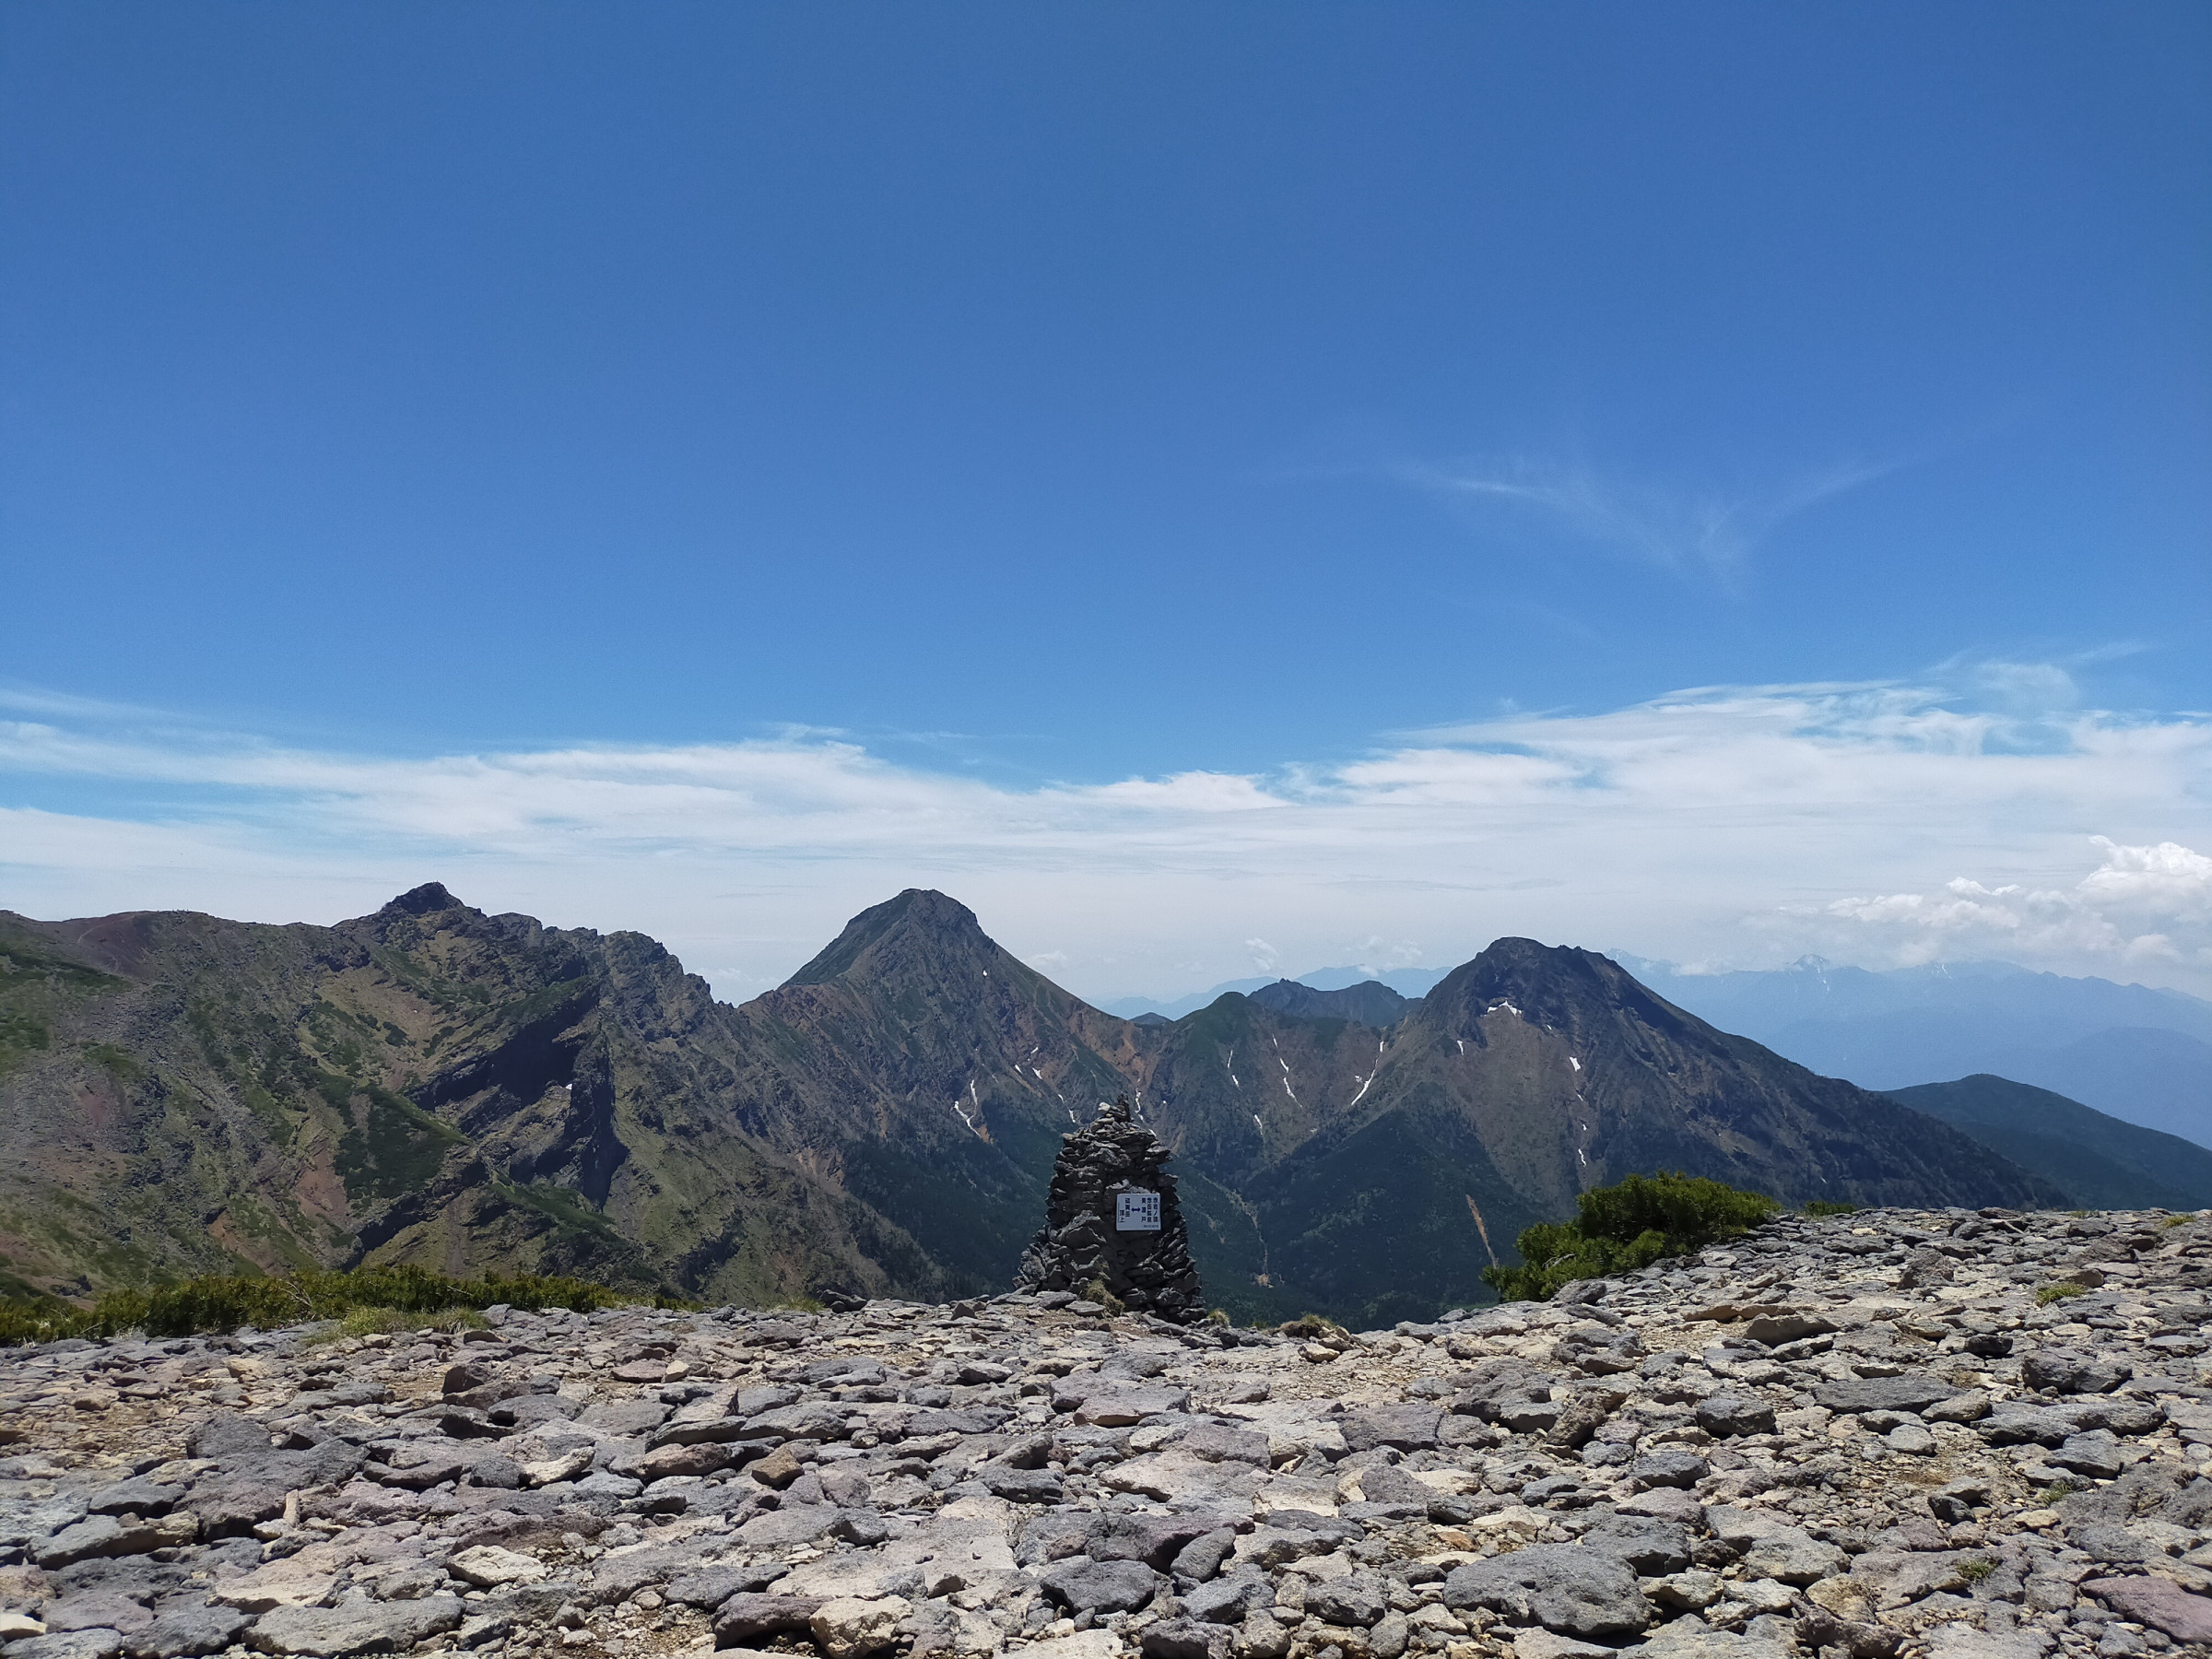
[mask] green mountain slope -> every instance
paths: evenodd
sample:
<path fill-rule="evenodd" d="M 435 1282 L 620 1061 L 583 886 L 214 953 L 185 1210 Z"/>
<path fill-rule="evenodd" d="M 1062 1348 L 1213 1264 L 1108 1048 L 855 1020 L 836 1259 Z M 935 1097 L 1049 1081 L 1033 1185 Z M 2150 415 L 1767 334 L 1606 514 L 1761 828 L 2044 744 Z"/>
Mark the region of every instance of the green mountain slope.
<path fill-rule="evenodd" d="M 1300 1304 L 1371 1323 L 1485 1297 L 1480 1269 L 1512 1256 L 1511 1242 L 1527 1224 L 1571 1215 L 1579 1193 L 1644 1171 L 1682 1169 L 1799 1204 L 1818 1197 L 1859 1204 L 2054 1205 L 2061 1193 L 1959 1132 L 1839 1080 L 1819 1077 L 1745 1040 L 1721 1032 L 1656 997 L 1606 957 L 1505 938 L 1449 975 L 1389 1031 L 1336 1020 L 1296 1020 L 1233 994 L 1175 1024 L 1154 1067 L 1159 1119 L 1188 1159 L 1243 1194 L 1256 1210 L 1268 1255 L 1268 1307 Z M 1249 1087 L 1255 1056 L 1270 1100 L 1258 1118 Z"/>
<path fill-rule="evenodd" d="M 459 1274 L 496 1269 L 576 1273 L 712 1300 L 766 1300 L 824 1288 L 935 1299 L 1003 1288 L 1038 1221 L 1059 1137 L 1124 1090 L 1176 1153 L 1195 1254 L 1215 1300 L 1245 1318 L 1316 1311 L 1374 1322 L 1481 1297 L 1479 1275 L 1528 1223 L 1569 1214 L 1580 1191 L 1644 1169 L 1680 1168 L 1795 1199 L 1963 1204 L 2061 1202 L 2059 1194 L 1959 1133 L 1716 1031 L 1657 999 L 1606 958 L 1504 939 L 1380 1027 L 1230 994 L 1172 1024 L 1134 1024 L 1096 1011 L 1003 951 L 954 900 L 914 889 L 864 912 L 783 987 L 732 1008 L 652 940 L 483 914 L 432 883 L 336 927 L 250 925 L 172 912 L 50 924 L 0 915 L 0 1269 L 14 1284 L 70 1291 L 214 1269 L 405 1261 Z"/>
<path fill-rule="evenodd" d="M 1958 1080 L 1886 1091 L 1887 1097 L 1948 1124 L 2068 1194 L 2075 1206 L 2190 1209 L 2212 1206 L 2212 1152 L 2179 1137 L 2124 1122 L 2053 1092 L 1988 1074 L 1977 1074 Z"/>
<path fill-rule="evenodd" d="M 172 912 L 49 924 L 0 916 L 0 994 L 12 1018 L 41 1022 L 44 1041 L 16 1050 L 0 1084 L 6 1159 L 0 1169 L 0 1268 L 20 1281 L 67 1290 L 211 1270 L 409 1261 L 459 1274 L 495 1267 L 587 1274 L 619 1283 L 758 1298 L 790 1292 L 824 1275 L 936 1286 L 935 1265 L 896 1228 L 809 1171 L 741 1134 L 731 1098 L 736 1052 L 704 985 L 641 935 L 550 931 L 526 917 L 485 917 L 431 884 L 337 928 L 265 927 Z"/>

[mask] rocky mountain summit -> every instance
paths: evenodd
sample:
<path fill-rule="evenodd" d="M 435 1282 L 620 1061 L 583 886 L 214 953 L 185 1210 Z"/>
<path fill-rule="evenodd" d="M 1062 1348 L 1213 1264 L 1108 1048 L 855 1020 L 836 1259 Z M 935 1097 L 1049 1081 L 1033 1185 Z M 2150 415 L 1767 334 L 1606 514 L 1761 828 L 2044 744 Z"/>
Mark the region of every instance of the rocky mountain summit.
<path fill-rule="evenodd" d="M 571 1274 L 702 1302 L 769 1302 L 820 1291 L 932 1301 L 998 1292 L 1010 1284 L 1044 1206 L 1062 1135 L 1126 1092 L 1174 1157 L 1190 1250 L 1212 1305 L 1250 1322 L 1317 1311 L 1351 1324 L 1420 1319 L 1486 1296 L 1481 1277 L 1525 1227 L 1571 1212 L 1580 1193 L 1651 1171 L 1677 1169 L 1794 1203 L 2058 1206 L 2083 1200 L 1935 1118 L 1801 1067 L 1695 1019 L 1597 954 L 1503 938 L 1403 1007 L 1299 1013 L 1232 994 L 1171 1025 L 1140 1025 L 1102 1014 L 1006 953 L 947 895 L 912 889 L 863 912 L 782 987 L 733 1008 L 653 940 L 482 913 L 433 882 L 336 927 L 253 925 L 177 912 L 52 923 L 0 914 L 0 1293 L 84 1295 L 205 1273 L 406 1264 L 464 1277 L 487 1272 Z"/>
<path fill-rule="evenodd" d="M 877 1300 L 847 1313 L 491 1311 L 489 1329 L 333 1340 L 327 1326 L 171 1341 L 70 1342 L 0 1354 L 0 1631 L 8 1659 L 477 1653 L 638 1659 L 723 1648 L 844 1659 L 1012 1654 L 1030 1659 L 1603 1659 L 1616 1652 L 1665 1659 L 2012 1659 L 2205 1651 L 2212 1641 L 2212 1382 L 2206 1357 L 2212 1222 L 2167 1215 L 1888 1210 L 1772 1223 L 1730 1243 L 1555 1298 L 1353 1335 L 1314 1321 L 1294 1335 L 1118 1316 L 1063 1292 L 931 1306 Z"/>

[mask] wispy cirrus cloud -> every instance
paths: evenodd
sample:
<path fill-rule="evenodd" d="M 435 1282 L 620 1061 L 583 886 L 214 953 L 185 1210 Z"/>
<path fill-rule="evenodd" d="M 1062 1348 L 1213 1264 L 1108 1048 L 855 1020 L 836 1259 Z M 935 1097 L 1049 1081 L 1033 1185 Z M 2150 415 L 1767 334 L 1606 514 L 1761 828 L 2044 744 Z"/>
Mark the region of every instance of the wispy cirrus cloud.
<path fill-rule="evenodd" d="M 1758 547 L 1785 521 L 1898 469 L 1902 461 L 1847 462 L 1808 471 L 1760 490 L 1694 490 L 1635 481 L 1583 465 L 1514 456 L 1399 468 L 1406 482 L 1462 502 L 1535 514 L 1573 537 L 1615 549 L 1669 571 L 1733 582 L 1741 575 Z"/>
<path fill-rule="evenodd" d="M 1508 715 L 1397 734 L 1349 759 L 1108 781 L 1006 785 L 896 763 L 847 737 L 806 730 L 722 744 L 586 746 L 405 758 L 288 745 L 182 721 L 53 699 L 0 725 L 0 905 L 45 916 L 175 906 L 266 920 L 335 920 L 434 877 L 486 907 L 656 934 L 733 996 L 772 983 L 816 950 L 851 913 L 909 885 L 940 886 L 972 905 L 1008 946 L 1086 994 L 1168 993 L 1247 973 L 1259 959 L 1298 965 L 1372 959 L 1382 937 L 1400 959 L 1455 962 L 1502 933 L 1752 966 L 1812 949 L 1872 964 L 1986 953 L 2072 971 L 2126 972 L 2212 991 L 2212 931 L 2203 865 L 2212 843 L 2212 720 L 2126 717 L 2083 708 L 2063 671 L 1974 665 L 1933 682 L 1706 687 L 1600 713 Z"/>

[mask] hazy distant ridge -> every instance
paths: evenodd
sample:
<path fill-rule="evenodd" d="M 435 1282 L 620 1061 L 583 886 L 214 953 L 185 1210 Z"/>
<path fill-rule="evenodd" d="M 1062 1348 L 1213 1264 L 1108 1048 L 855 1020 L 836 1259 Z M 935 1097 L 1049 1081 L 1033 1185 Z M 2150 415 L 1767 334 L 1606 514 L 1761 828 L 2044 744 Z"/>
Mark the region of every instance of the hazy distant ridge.
<path fill-rule="evenodd" d="M 1407 999 L 1421 998 L 1448 974 L 1450 969 L 1413 968 L 1376 971 L 1361 967 L 1348 966 L 1319 969 L 1290 977 L 1288 981 L 1319 991 L 1340 990 L 1369 982 L 1380 982 Z M 1283 981 L 1274 975 L 1223 982 L 1205 991 L 1169 1000 L 1135 994 L 1097 1004 L 1100 1010 L 1130 1019 L 1146 1013 L 1158 1013 L 1174 1020 L 1207 1006 L 1226 993 L 1248 994 Z"/>
<path fill-rule="evenodd" d="M 1816 1070 L 1881 1091 L 1935 1081 L 1989 1073 L 2050 1090 L 2135 1124 L 2212 1147 L 2212 1004 L 2182 992 L 2091 978 L 2069 978 L 1994 962 L 1943 964 L 1882 972 L 1840 966 L 1809 957 L 1784 970 L 1701 975 L 1679 972 L 1673 965 L 1618 953 L 1615 959 L 1670 1000 L 1726 1030 L 1743 1034 Z"/>

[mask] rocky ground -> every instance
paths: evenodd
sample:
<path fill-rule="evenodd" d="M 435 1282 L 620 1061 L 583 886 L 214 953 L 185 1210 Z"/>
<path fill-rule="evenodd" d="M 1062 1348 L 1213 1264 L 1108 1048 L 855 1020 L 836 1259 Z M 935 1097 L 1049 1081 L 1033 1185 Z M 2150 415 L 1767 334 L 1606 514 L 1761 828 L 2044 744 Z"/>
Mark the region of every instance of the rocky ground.
<path fill-rule="evenodd" d="M 0 1632 L 9 1659 L 441 1652 L 635 1658 L 722 1647 L 846 1658 L 1012 1653 L 1044 1659 L 1352 1659 L 1810 1654 L 1959 1658 L 2212 1651 L 2212 1394 L 2206 1354 L 2212 1222 L 2166 1216 L 1887 1211 L 1775 1224 L 1690 1261 L 1428 1324 L 1316 1341 L 1111 1316 L 1064 1293 L 933 1307 L 876 1302 L 850 1313 L 501 1312 L 486 1331 L 337 1340 L 313 1327 L 209 1340 L 74 1342 L 0 1353 Z"/>

